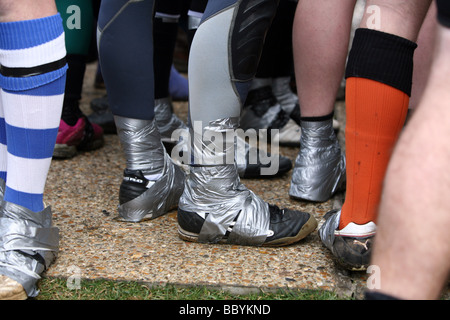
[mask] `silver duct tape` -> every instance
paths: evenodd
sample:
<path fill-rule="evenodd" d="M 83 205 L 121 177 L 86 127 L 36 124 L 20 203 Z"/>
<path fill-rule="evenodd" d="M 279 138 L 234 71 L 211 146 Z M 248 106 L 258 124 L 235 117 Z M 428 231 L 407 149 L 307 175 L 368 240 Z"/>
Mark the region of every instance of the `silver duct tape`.
<path fill-rule="evenodd" d="M 335 231 L 338 229 L 340 221 L 341 210 L 329 214 L 331 215 L 330 216 L 326 218 L 325 222 L 323 223 L 318 232 L 319 236 L 323 243 L 328 249 L 332 250 L 333 245 L 335 238 Z"/>
<path fill-rule="evenodd" d="M 159 173 L 163 170 L 164 164 L 164 158 L 165 150 L 161 141 L 161 137 L 154 120 L 145 120 L 135 119 L 118 116 L 114 116 L 117 132 L 125 155 L 127 168 L 133 170 L 141 170 L 144 174 Z"/>
<path fill-rule="evenodd" d="M 179 205 L 183 210 L 197 213 L 205 219 L 197 241 L 207 243 L 217 243 L 223 239 L 229 229 L 231 232 L 226 242 L 233 244 L 252 245 L 258 246 L 263 244 L 269 232 L 270 215 L 268 205 L 242 184 L 240 183 L 237 171 L 234 165 L 202 167 L 192 167 L 182 196 Z"/>
<path fill-rule="evenodd" d="M 196 16 L 188 15 L 188 21 L 187 19 L 188 25 L 188 30 L 194 30 L 198 29 L 199 25 L 200 25 L 201 21 L 202 18 L 200 16 Z"/>
<path fill-rule="evenodd" d="M 258 246 L 263 244 L 269 232 L 270 216 L 268 204 L 264 202 L 261 198 L 257 197 L 252 191 L 248 190 L 248 195 L 243 205 L 243 208 L 228 238 L 228 242 L 232 244 L 249 245 L 254 245 Z"/>
<path fill-rule="evenodd" d="M 247 159 L 257 159 L 257 157 L 258 149 L 249 145 L 245 140 L 244 138 L 239 136 L 240 135 L 236 135 L 235 146 L 235 160 L 238 172 L 240 176 L 244 174 L 248 166 L 248 162 Z"/>
<path fill-rule="evenodd" d="M 266 129 L 270 127 L 270 126 L 278 116 L 282 109 L 281 105 L 278 102 L 276 105 L 270 106 L 266 112 L 262 116 L 257 114 L 252 110 L 251 106 L 243 108 L 240 120 L 241 127 L 244 129 L 248 129 L 251 128 L 256 130 L 261 129 Z"/>
<path fill-rule="evenodd" d="M 277 78 L 274 78 L 272 84 L 272 89 L 274 94 L 284 111 L 290 114 L 296 106 L 298 108 L 298 99 L 297 95 L 293 93 L 290 87 L 290 83 L 291 79 L 290 77 L 281 77 Z"/>
<path fill-rule="evenodd" d="M 46 250 L 57 251 L 59 243 L 59 232 L 58 228 L 54 227 L 47 228 L 30 226 L 25 221 L 24 223 L 13 221 L 7 218 L 0 218 L 0 234 L 4 235 L 0 241 L 0 246 L 5 250 Z"/>
<path fill-rule="evenodd" d="M 154 18 L 158 18 L 162 20 L 162 22 L 167 23 L 178 23 L 180 18 L 180 15 L 178 14 L 169 14 L 161 12 L 155 12 L 154 17 Z"/>
<path fill-rule="evenodd" d="M 138 197 L 123 204 L 118 207 L 118 211 L 121 218 L 123 220 L 131 222 L 138 222 L 144 219 L 154 219 L 166 213 L 177 206 L 180 197 L 184 188 L 185 174 L 178 166 L 174 165 L 168 154 L 164 154 L 164 159 L 165 165 L 162 177 L 158 180 L 146 191 Z"/>
<path fill-rule="evenodd" d="M 239 124 L 239 118 L 226 118 L 209 122 L 209 123 L 205 128 L 201 122 L 193 122 L 193 133 L 191 129 L 192 145 L 191 151 L 192 153 L 191 158 L 194 165 L 217 165 L 234 164 L 235 158 L 235 130 Z"/>
<path fill-rule="evenodd" d="M 172 102 L 170 98 L 164 98 L 160 99 L 156 99 L 154 113 L 155 111 L 155 121 L 163 141 L 172 141 L 171 137 L 173 132 L 178 129 L 187 129 L 186 124 L 173 113 L 173 107 Z"/>
<path fill-rule="evenodd" d="M 319 122 L 301 122 L 302 131 L 300 151 L 296 159 L 290 186 L 289 195 L 296 198 L 312 201 L 317 201 L 321 202 L 326 201 L 345 183 L 346 169 L 345 155 L 341 151 L 339 144 L 333 129 L 332 120 Z"/>
<path fill-rule="evenodd" d="M 2 201 L 4 196 L 5 190 L 6 185 L 5 180 L 4 180 L 0 178 L 0 201 Z"/>
<path fill-rule="evenodd" d="M 179 207 L 188 212 L 194 212 L 206 219 L 199 234 L 198 242 L 217 243 L 223 239 L 227 231 L 231 232 L 228 238 L 227 243 L 259 246 L 263 244 L 269 232 L 270 216 L 268 205 L 242 184 L 241 184 L 236 165 L 234 163 L 234 151 L 235 143 L 233 134 L 233 141 L 224 137 L 222 141 L 227 141 L 228 146 L 224 148 L 222 153 L 213 154 L 205 152 L 204 157 L 210 157 L 214 160 L 228 158 L 231 153 L 232 160 L 231 164 L 223 164 L 207 166 L 191 166 L 182 197 L 180 198 Z M 210 122 L 203 131 L 225 136 L 238 126 L 238 118 L 229 118 Z M 210 147 L 202 140 L 193 142 L 198 153 Z M 205 161 L 214 163 L 209 159 Z"/>
<path fill-rule="evenodd" d="M 3 201 L 0 210 L 0 273 L 20 283 L 24 288 L 28 296 L 33 297 L 39 294 L 35 284 L 40 277 L 40 274 L 53 262 L 57 255 L 59 244 L 59 229 L 52 226 L 51 211 L 49 206 L 42 211 L 37 213 L 12 203 Z M 32 256 L 38 256 L 39 258 L 36 259 Z"/>

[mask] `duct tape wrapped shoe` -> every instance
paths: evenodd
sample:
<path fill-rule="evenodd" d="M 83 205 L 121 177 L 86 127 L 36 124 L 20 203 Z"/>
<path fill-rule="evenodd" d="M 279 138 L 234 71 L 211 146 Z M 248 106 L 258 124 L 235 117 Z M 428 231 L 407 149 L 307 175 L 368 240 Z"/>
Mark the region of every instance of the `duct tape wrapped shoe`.
<path fill-rule="evenodd" d="M 178 129 L 183 129 L 187 130 L 187 126 L 179 117 L 174 114 L 172 102 L 170 98 L 163 98 L 161 99 L 156 99 L 154 113 L 155 111 L 155 118 L 156 124 L 161 135 L 161 140 L 165 143 L 171 143 L 173 144 L 179 142 L 173 140 L 172 135 L 173 132 Z"/>
<path fill-rule="evenodd" d="M 182 196 L 180 200 L 178 212 L 178 231 L 180 238 L 189 241 L 205 243 L 221 243 L 256 246 L 285 246 L 300 241 L 317 228 L 317 221 L 309 213 L 283 209 L 267 204 L 239 182 L 237 171 L 234 165 L 225 166 L 201 167 L 192 167 Z"/>
<path fill-rule="evenodd" d="M 344 228 L 340 230 L 338 229 L 340 220 L 341 210 L 332 210 L 325 215 L 325 221 L 319 229 L 319 236 L 325 246 L 330 249 L 339 264 L 348 270 L 357 271 L 365 270 L 369 265 L 373 242 L 376 231 L 376 226 L 374 222 L 369 222 L 363 225 L 358 225 L 354 223 L 350 223 Z"/>
<path fill-rule="evenodd" d="M 172 162 L 161 141 L 161 137 L 155 120 L 144 120 L 115 116 L 115 121 L 119 138 L 125 153 L 127 164 L 119 194 L 120 204 L 118 208 L 120 220 L 132 222 L 138 222 L 145 219 L 154 219 L 166 213 L 177 205 L 180 196 L 183 190 L 185 175 L 183 171 Z"/>
<path fill-rule="evenodd" d="M 39 279 L 41 274 L 49 267 L 56 257 L 59 245 L 59 228 L 52 226 L 52 216 L 50 207 L 45 208 L 43 211 L 36 213 L 25 208 L 9 202 L 3 201 L 0 206 L 0 298 L 7 299 L 33 297 L 37 296 L 38 292 L 36 284 Z M 22 287 L 24 292 L 20 291 L 20 286 Z"/>
<path fill-rule="evenodd" d="M 179 199 L 183 191 L 185 176 L 184 172 L 177 166 L 172 161 L 169 156 L 165 152 L 164 159 L 165 164 L 162 175 L 158 180 L 154 181 L 146 179 L 140 170 L 124 170 L 124 178 L 121 185 L 119 194 L 120 204 L 118 208 L 119 215 L 121 220 L 131 222 L 137 222 L 148 219 L 153 219 L 158 217 L 177 207 Z"/>
<path fill-rule="evenodd" d="M 289 193 L 292 198 L 302 200 L 322 202 L 326 201 L 345 186 L 346 169 L 345 160 L 345 156 L 341 151 L 340 147 L 332 126 L 332 120 L 327 121 L 313 122 L 302 121 L 302 133 L 300 150 L 295 162 Z"/>
<path fill-rule="evenodd" d="M 291 81 L 292 81 L 290 76 L 286 77 L 277 77 L 272 79 L 272 88 L 274 95 L 284 111 L 300 126 L 300 109 L 298 97 L 291 89 Z"/>
<path fill-rule="evenodd" d="M 249 179 L 259 179 L 276 177 L 281 176 L 292 169 L 292 163 L 290 159 L 281 155 L 273 155 L 270 153 L 255 147 L 253 147 L 237 134 L 235 145 L 235 158 L 238 172 L 240 178 Z"/>
<path fill-rule="evenodd" d="M 263 129 L 267 130 L 270 135 L 273 142 L 283 146 L 291 146 L 298 147 L 301 134 L 301 129 L 282 108 L 275 97 L 270 86 L 260 88 L 249 91 L 241 116 L 240 121 L 241 128 L 245 130 L 252 129 L 258 130 Z"/>

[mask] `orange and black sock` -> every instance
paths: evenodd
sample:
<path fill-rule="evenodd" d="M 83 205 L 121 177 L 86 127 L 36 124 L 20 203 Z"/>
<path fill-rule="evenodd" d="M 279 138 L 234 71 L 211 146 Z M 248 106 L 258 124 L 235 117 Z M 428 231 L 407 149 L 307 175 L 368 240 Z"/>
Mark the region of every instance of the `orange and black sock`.
<path fill-rule="evenodd" d="M 376 220 L 377 210 L 381 195 L 382 185 L 388 163 L 394 146 L 405 121 L 411 92 L 413 61 L 413 56 L 416 44 L 406 39 L 388 33 L 367 29 L 357 29 L 346 70 L 346 130 L 345 134 L 346 144 L 347 181 L 345 204 L 342 208 L 339 230 L 343 228 L 349 223 L 363 224 Z"/>

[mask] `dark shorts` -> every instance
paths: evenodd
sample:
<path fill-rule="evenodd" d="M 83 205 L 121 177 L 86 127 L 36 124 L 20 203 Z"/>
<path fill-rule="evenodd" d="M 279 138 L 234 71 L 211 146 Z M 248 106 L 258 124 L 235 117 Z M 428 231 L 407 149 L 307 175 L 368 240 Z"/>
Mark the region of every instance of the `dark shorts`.
<path fill-rule="evenodd" d="M 438 15 L 437 15 L 439 23 L 444 26 L 450 28 L 450 1 L 448 0 L 436 0 L 438 11 Z"/>

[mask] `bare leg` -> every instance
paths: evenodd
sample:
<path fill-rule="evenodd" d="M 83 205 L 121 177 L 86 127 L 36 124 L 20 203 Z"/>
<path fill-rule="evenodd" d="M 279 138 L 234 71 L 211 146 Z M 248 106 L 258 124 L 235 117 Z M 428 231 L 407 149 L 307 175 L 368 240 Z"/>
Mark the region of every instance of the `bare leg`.
<path fill-rule="evenodd" d="M 373 255 L 372 264 L 379 266 L 381 278 L 381 291 L 396 297 L 408 299 L 437 299 L 450 272 L 450 234 L 448 230 L 450 225 L 449 204 L 447 200 L 450 193 L 450 175 L 448 171 L 448 164 L 450 160 L 450 146 L 446 138 L 450 134 L 448 101 L 450 101 L 450 93 L 447 89 L 450 85 L 450 61 L 447 56 L 450 49 L 450 30 L 439 27 L 435 60 L 431 71 L 431 75 L 421 103 L 400 139 L 389 166 L 379 213 L 378 228 Z"/>
<path fill-rule="evenodd" d="M 58 13 L 57 12 L 56 6 L 54 0 L 44 0 L 40 1 L 26 0 L 0 0 L 0 22 L 5 22 L 36 19 L 44 17 Z"/>
<path fill-rule="evenodd" d="M 300 125 L 302 130 L 299 153 L 296 158 L 289 191 L 289 195 L 295 199 L 321 202 L 326 201 L 344 184 L 345 176 L 345 160 L 341 153 L 340 147 L 333 129 L 333 111 L 338 90 L 343 76 L 348 49 L 353 14 L 356 0 L 349 0 L 337 2 L 319 0 L 321 1 L 300 1 L 297 6 L 293 29 L 293 40 L 295 72 L 300 109 Z"/>
<path fill-rule="evenodd" d="M 418 47 L 415 53 L 414 60 L 414 68 L 412 92 L 409 107 L 411 109 L 415 109 L 420 101 L 428 79 L 430 68 L 431 68 L 432 54 L 434 47 L 436 28 L 436 7 L 433 1 L 419 34 L 417 43 Z"/>
<path fill-rule="evenodd" d="M 352 17 L 356 0 L 348 0 L 336 2 L 332 1 L 317 0 L 313 1 L 299 1 L 294 22 L 293 33 L 295 72 L 297 90 L 302 117 L 314 117 L 327 115 L 333 112 L 336 97 L 344 72 L 349 42 Z"/>

